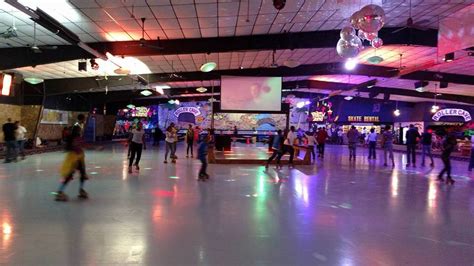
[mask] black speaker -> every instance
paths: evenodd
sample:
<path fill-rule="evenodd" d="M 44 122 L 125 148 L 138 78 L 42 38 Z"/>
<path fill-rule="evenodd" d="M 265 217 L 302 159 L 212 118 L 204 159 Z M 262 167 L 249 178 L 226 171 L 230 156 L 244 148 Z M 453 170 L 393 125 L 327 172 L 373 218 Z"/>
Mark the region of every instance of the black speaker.
<path fill-rule="evenodd" d="M 286 3 L 286 0 L 273 0 L 273 4 L 274 6 L 277 10 L 281 10 L 285 7 Z"/>
<path fill-rule="evenodd" d="M 390 93 L 384 93 L 384 101 L 389 101 L 390 99 Z"/>
<path fill-rule="evenodd" d="M 372 99 L 378 96 L 379 94 L 379 92 L 375 91 L 370 91 L 369 94 L 369 98 Z"/>
<path fill-rule="evenodd" d="M 448 86 L 448 82 L 442 81 L 441 80 L 440 85 L 441 90 L 443 88 L 447 88 Z"/>
<path fill-rule="evenodd" d="M 87 62 L 83 61 L 85 62 L 80 62 L 82 61 L 78 62 L 78 71 L 83 71 L 87 72 Z"/>

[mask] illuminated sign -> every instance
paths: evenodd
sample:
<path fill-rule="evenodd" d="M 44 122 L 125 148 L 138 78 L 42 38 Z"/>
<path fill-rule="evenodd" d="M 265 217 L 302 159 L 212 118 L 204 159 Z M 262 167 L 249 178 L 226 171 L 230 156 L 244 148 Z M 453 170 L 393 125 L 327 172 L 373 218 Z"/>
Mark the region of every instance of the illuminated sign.
<path fill-rule="evenodd" d="M 137 117 L 148 117 L 148 115 L 150 108 L 146 107 L 135 107 L 133 110 L 132 116 Z"/>
<path fill-rule="evenodd" d="M 317 112 L 312 112 L 311 114 L 313 118 L 313 122 L 320 122 L 324 121 L 325 115 L 325 113 L 324 112 L 320 112 L 316 111 Z"/>
<path fill-rule="evenodd" d="M 432 119 L 435 121 L 439 121 L 440 118 L 444 116 L 459 116 L 463 117 L 465 122 L 471 121 L 471 116 L 469 112 L 465 110 L 461 109 L 441 109 L 433 115 Z"/>
<path fill-rule="evenodd" d="M 190 113 L 194 115 L 194 116 L 198 116 L 202 113 L 201 112 L 197 107 L 179 107 L 174 113 L 176 117 L 183 113 Z"/>
<path fill-rule="evenodd" d="M 348 116 L 348 122 L 380 122 L 380 120 L 379 116 Z"/>

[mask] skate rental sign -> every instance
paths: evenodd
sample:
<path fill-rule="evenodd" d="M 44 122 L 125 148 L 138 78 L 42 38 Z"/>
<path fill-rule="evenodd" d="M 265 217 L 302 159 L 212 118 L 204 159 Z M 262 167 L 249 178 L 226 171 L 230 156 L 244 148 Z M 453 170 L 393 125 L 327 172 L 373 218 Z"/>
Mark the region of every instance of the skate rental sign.
<path fill-rule="evenodd" d="M 179 117 L 180 114 L 185 113 L 190 113 L 194 115 L 194 116 L 198 116 L 202 113 L 201 112 L 198 108 L 194 107 L 179 107 L 174 113 L 175 116 L 178 117 Z"/>
<path fill-rule="evenodd" d="M 461 109 L 457 109 L 453 108 L 454 109 L 449 108 L 451 109 L 442 109 L 436 112 L 432 117 L 433 120 L 438 122 L 441 117 L 450 116 L 458 116 L 463 117 L 464 121 L 467 122 L 472 120 L 471 116 L 469 112 L 465 110 Z"/>

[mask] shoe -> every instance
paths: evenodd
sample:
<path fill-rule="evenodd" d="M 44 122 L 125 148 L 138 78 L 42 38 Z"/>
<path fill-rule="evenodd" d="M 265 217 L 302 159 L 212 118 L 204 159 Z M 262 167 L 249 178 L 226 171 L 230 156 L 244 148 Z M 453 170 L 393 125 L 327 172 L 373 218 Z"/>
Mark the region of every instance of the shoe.
<path fill-rule="evenodd" d="M 64 192 L 60 191 L 58 192 L 57 192 L 55 197 L 55 201 L 64 201 L 62 202 L 68 201 L 68 197 Z"/>
<path fill-rule="evenodd" d="M 133 174 L 132 167 L 129 167 L 128 172 L 129 173 L 131 174 L 132 172 Z"/>
<path fill-rule="evenodd" d="M 139 165 L 137 164 L 135 164 L 135 167 L 138 172 L 140 169 Z"/>
<path fill-rule="evenodd" d="M 87 199 L 89 198 L 88 194 L 84 189 L 80 189 L 79 193 L 78 198 L 83 199 Z"/>
<path fill-rule="evenodd" d="M 454 185 L 455 181 L 450 177 L 448 177 L 446 181 L 446 184 L 449 185 Z"/>
<path fill-rule="evenodd" d="M 209 180 L 210 178 L 210 177 L 207 173 L 205 174 L 204 175 L 204 179 Z"/>
<path fill-rule="evenodd" d="M 388 166 L 385 162 L 384 165 L 386 168 Z"/>
<path fill-rule="evenodd" d="M 176 160 L 174 158 L 171 162 L 174 164 L 176 164 Z"/>
<path fill-rule="evenodd" d="M 189 158 L 188 154 L 187 156 L 186 154 L 186 158 Z"/>
<path fill-rule="evenodd" d="M 166 159 L 164 162 L 166 165 L 168 163 Z"/>
<path fill-rule="evenodd" d="M 267 163 L 265 166 L 265 169 L 268 169 L 269 167 L 269 165 Z"/>

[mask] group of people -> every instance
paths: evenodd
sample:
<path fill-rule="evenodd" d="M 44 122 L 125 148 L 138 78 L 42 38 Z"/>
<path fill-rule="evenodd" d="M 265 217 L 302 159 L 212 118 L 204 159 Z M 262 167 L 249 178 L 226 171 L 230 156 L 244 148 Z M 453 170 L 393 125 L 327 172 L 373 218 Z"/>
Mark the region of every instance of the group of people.
<path fill-rule="evenodd" d="M 18 121 L 13 123 L 11 118 L 8 118 L 6 123 L 2 127 L 6 149 L 5 159 L 4 163 L 17 162 L 18 158 L 18 155 L 21 155 L 21 159 L 25 159 L 25 152 L 24 147 L 26 138 L 24 137 L 27 132 L 26 128 Z"/>

